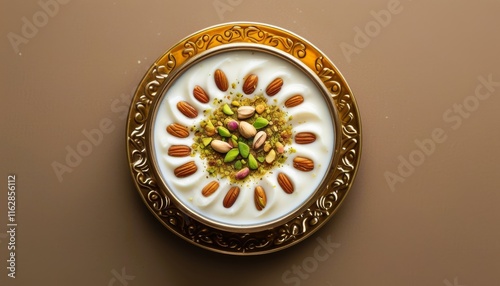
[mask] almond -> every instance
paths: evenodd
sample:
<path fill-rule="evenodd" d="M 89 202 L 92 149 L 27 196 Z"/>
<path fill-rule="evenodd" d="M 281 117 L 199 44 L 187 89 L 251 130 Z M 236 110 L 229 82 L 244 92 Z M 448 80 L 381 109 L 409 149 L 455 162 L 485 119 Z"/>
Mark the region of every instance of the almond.
<path fill-rule="evenodd" d="M 197 86 L 194 87 L 193 91 L 193 95 L 199 102 L 204 103 L 208 103 L 209 101 L 210 100 L 208 95 L 203 88 L 197 85 Z"/>
<path fill-rule="evenodd" d="M 232 186 L 224 198 L 223 202 L 223 206 L 226 208 L 230 208 L 235 202 L 239 195 L 240 189 L 240 188 L 236 186 Z"/>
<path fill-rule="evenodd" d="M 217 181 L 212 181 L 206 185 L 202 190 L 202 195 L 206 197 L 210 196 L 212 194 L 217 190 L 219 186 L 219 182 Z"/>
<path fill-rule="evenodd" d="M 293 166 L 297 169 L 301 171 L 308 172 L 314 169 L 314 163 L 311 159 L 303 157 L 298 156 L 294 158 L 293 162 Z"/>
<path fill-rule="evenodd" d="M 167 128 L 167 132 L 172 135 L 179 138 L 185 138 L 189 136 L 189 132 L 187 127 L 177 123 L 172 123 L 174 124 L 170 124 Z"/>
<path fill-rule="evenodd" d="M 217 86 L 221 91 L 227 91 L 228 87 L 228 82 L 227 78 L 225 74 L 222 70 L 218 69 L 217 69 L 214 74 L 214 79 Z"/>
<path fill-rule="evenodd" d="M 304 99 L 302 95 L 294 95 L 285 101 L 285 106 L 288 108 L 294 107 L 300 104 L 304 101 Z"/>
<path fill-rule="evenodd" d="M 279 173 L 278 176 L 278 182 L 282 189 L 288 194 L 290 194 L 294 192 L 294 187 L 288 176 L 283 173 Z"/>
<path fill-rule="evenodd" d="M 277 94 L 281 89 L 283 84 L 283 80 L 280 78 L 276 78 L 267 86 L 266 90 L 266 94 L 269 96 L 273 96 Z"/>
<path fill-rule="evenodd" d="M 186 177 L 191 175 L 197 171 L 197 167 L 194 161 L 190 161 L 178 167 L 174 170 L 174 175 L 179 178 L 181 178 Z"/>
<path fill-rule="evenodd" d="M 267 203 L 267 200 L 265 191 L 261 186 L 257 186 L 254 190 L 254 200 L 256 208 L 260 211 L 260 210 L 264 209 Z"/>
<path fill-rule="evenodd" d="M 299 132 L 295 137 L 295 142 L 298 144 L 308 144 L 312 143 L 316 140 L 316 136 L 314 133 L 310 132 Z"/>
<path fill-rule="evenodd" d="M 243 92 L 246 94 L 250 94 L 254 92 L 257 86 L 258 82 L 258 76 L 254 74 L 250 74 L 246 79 L 243 85 Z"/>
<path fill-rule="evenodd" d="M 172 145 L 168 150 L 168 155 L 174 157 L 184 157 L 189 156 L 191 152 L 191 148 L 189 146 L 183 145 Z"/>
<path fill-rule="evenodd" d="M 194 118 L 198 116 L 198 111 L 191 105 L 187 102 L 185 101 L 181 101 L 177 103 L 177 107 L 179 111 L 187 117 L 190 118 Z"/>

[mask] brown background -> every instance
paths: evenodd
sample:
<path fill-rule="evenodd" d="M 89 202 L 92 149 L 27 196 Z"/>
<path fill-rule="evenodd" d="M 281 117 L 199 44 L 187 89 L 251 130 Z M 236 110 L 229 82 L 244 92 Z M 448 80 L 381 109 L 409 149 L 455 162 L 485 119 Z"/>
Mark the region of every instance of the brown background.
<path fill-rule="evenodd" d="M 396 6 L 394 1 L 259 1 L 237 0 L 195 1 L 70 1 L 52 6 L 53 12 L 44 26 L 43 9 L 37 1 L 7 1 L 2 2 L 0 31 L 1 67 L 1 116 L 0 273 L 0 285 L 197 285 L 289 285 L 351 286 L 368 285 L 498 285 L 500 257 L 500 175 L 499 129 L 500 85 L 493 86 L 489 99 L 474 100 L 480 76 L 500 82 L 500 65 L 499 1 L 402 1 Z M 256 21 L 277 25 L 301 35 L 313 43 L 334 61 L 349 83 L 358 101 L 362 116 L 364 141 L 362 161 L 354 186 L 340 210 L 328 224 L 310 238 L 289 249 L 265 256 L 235 257 L 213 253 L 189 244 L 168 231 L 151 215 L 136 192 L 128 170 L 125 148 L 125 110 L 136 87 L 146 70 L 161 54 L 185 36 L 205 27 L 228 21 Z M 7 278 L 6 178 L 9 173 L 17 174 L 17 279 Z M 65 164 L 68 148 L 74 149 L 86 139 L 84 132 L 98 128 L 102 122 L 111 124 L 111 131 L 59 180 L 51 165 L 55 162 Z M 10 32 L 23 36 L 23 17 L 32 22 L 37 15 L 40 28 L 15 49 L 9 39 Z M 436 128 L 442 129 L 444 141 L 422 158 L 414 140 L 428 142 Z M 386 171 L 397 175 L 401 159 L 411 160 L 418 165 L 391 187 L 385 178 Z M 320 244 L 317 239 L 330 240 L 340 245 L 326 260 L 317 262 L 313 252 Z M 306 266 L 311 273 L 291 284 L 281 276 L 294 266 Z M 394 13 L 384 27 L 374 24 L 375 15 L 390 5 Z M 374 28 L 364 43 L 355 27 L 363 28 Z M 348 57 L 342 49 L 346 44 L 359 48 Z M 453 108 L 465 102 L 470 110 L 461 114 Z M 129 280 L 117 279 L 116 274 L 123 271 Z"/>

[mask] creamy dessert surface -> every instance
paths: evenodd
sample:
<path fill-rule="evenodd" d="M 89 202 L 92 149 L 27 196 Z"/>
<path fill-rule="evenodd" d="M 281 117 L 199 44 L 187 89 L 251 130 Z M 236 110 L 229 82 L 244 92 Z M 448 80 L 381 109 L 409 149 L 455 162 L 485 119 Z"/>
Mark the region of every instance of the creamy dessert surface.
<path fill-rule="evenodd" d="M 272 55 L 255 51 L 231 51 L 209 57 L 193 65 L 175 80 L 164 96 L 157 110 L 156 118 L 153 124 L 153 146 L 159 170 L 173 195 L 187 207 L 201 216 L 217 222 L 240 227 L 262 224 L 278 219 L 297 209 L 309 198 L 319 185 L 326 174 L 335 148 L 334 128 L 328 106 L 320 91 L 308 76 L 289 62 Z M 169 148 L 176 145 L 194 146 L 195 130 L 220 103 L 214 104 L 214 98 L 231 105 L 232 97 L 238 94 L 250 98 L 261 96 L 266 99 L 268 105 L 275 105 L 288 114 L 287 119 L 292 128 L 291 144 L 285 145 L 285 161 L 258 178 L 249 177 L 242 181 L 214 176 L 207 172 L 208 162 L 200 157 L 199 150 L 192 148 L 190 156 L 176 157 L 168 155 Z M 174 136 L 166 131 L 167 126 L 177 123 L 188 127 L 189 135 L 184 138 Z M 314 162 L 314 168 L 308 172 L 294 168 L 294 160 L 297 156 L 307 158 Z M 192 161 L 196 165 L 197 171 L 184 177 L 175 176 L 174 169 Z M 243 92 L 244 80 L 251 74 L 258 75 L 258 83 L 254 92 L 248 95 Z M 254 189 L 259 184 L 265 192 L 266 198 L 265 207 L 259 210 L 254 202 Z M 229 87 L 227 91 L 221 91 L 214 79 L 215 70 L 221 70 L 226 75 Z M 266 96 L 266 88 L 275 78 L 280 78 L 284 81 L 281 89 L 275 96 Z M 316 140 L 309 144 L 297 144 L 293 138 L 300 132 L 311 132 L 316 136 Z M 224 207 L 224 199 L 231 186 L 237 186 L 240 190 L 238 197 L 230 207 Z M 187 102 L 198 111 L 197 116 L 191 119 L 181 112 L 177 106 L 180 101 Z M 293 194 L 285 192 L 278 182 L 278 173 L 286 174 L 294 186 Z M 196 86 L 201 86 L 210 98 L 208 103 L 201 102 L 192 94 Z M 202 189 L 215 179 L 220 185 L 214 193 L 208 196 L 202 195 Z M 303 102 L 293 107 L 285 107 L 286 99 L 299 94 L 303 97 Z"/>

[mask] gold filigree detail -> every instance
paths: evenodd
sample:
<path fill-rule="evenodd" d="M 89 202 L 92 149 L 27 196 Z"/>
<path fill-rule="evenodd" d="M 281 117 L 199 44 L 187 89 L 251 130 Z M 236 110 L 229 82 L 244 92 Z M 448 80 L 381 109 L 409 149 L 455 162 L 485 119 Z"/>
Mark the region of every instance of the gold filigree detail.
<path fill-rule="evenodd" d="M 329 67 L 325 67 L 324 60 L 324 58 L 325 57 L 321 56 L 317 58 L 315 62 L 315 66 L 316 72 L 328 90 L 333 96 L 337 96 L 342 92 L 342 88 L 340 83 L 337 80 L 338 76 L 336 72 L 331 68 Z"/>
<path fill-rule="evenodd" d="M 256 26 L 247 26 L 235 25 L 227 29 L 223 30 L 219 33 L 211 34 L 207 33 L 186 41 L 183 45 L 182 55 L 187 58 L 189 58 L 201 52 L 220 45 L 232 43 L 247 42 L 271 46 L 286 52 L 298 58 L 304 58 L 307 53 L 307 47 L 303 42 L 291 37 L 285 37 L 268 32 Z"/>

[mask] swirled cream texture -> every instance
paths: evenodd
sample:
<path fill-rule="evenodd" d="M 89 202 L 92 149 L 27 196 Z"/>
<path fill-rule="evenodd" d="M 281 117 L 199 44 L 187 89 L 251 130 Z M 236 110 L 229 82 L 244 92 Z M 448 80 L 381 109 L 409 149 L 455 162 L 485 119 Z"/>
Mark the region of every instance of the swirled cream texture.
<path fill-rule="evenodd" d="M 316 190 L 328 172 L 335 148 L 334 128 L 327 102 L 313 81 L 301 70 L 287 61 L 276 56 L 263 52 L 242 50 L 226 52 L 208 57 L 193 65 L 179 76 L 166 92 L 161 100 L 153 126 L 153 144 L 157 164 L 165 182 L 175 197 L 188 208 L 200 216 L 215 222 L 236 227 L 250 227 L 264 224 L 280 219 L 304 204 Z M 173 145 L 192 145 L 194 136 L 193 132 L 186 138 L 177 138 L 166 132 L 166 127 L 170 124 L 177 122 L 189 127 L 198 126 L 205 117 L 203 110 L 213 109 L 213 98 L 230 101 L 224 97 L 230 93 L 242 93 L 243 78 L 250 74 L 255 74 L 259 77 L 257 88 L 249 97 L 261 94 L 268 98 L 268 103 L 277 105 L 291 116 L 292 131 L 294 135 L 300 132 L 313 132 L 318 139 L 313 143 L 301 145 L 294 142 L 285 149 L 293 148 L 297 152 L 287 152 L 287 159 L 283 165 L 270 171 L 261 179 L 250 179 L 239 185 L 240 193 L 234 204 L 229 208 L 223 207 L 223 200 L 227 192 L 232 185 L 228 179 L 219 179 L 220 185 L 216 192 L 206 198 L 201 192 L 204 186 L 215 179 L 206 172 L 207 163 L 198 155 L 183 157 L 173 157 L 168 155 L 168 149 Z M 179 178 L 174 175 L 174 169 L 183 164 L 194 160 L 198 168 L 195 173 L 187 177 Z M 314 161 L 314 170 L 307 172 L 301 171 L 293 167 L 293 159 L 297 156 L 307 157 Z M 266 192 L 267 204 L 265 208 L 259 211 L 254 205 L 254 188 L 260 184 Z M 179 101 L 187 101 L 199 111 L 196 118 L 187 118 L 175 107 Z M 229 90 L 223 92 L 218 89 L 214 81 L 214 72 L 218 69 L 224 71 L 229 82 Z M 293 183 L 295 191 L 291 194 L 285 193 L 277 182 L 277 177 L 280 172 L 287 174 Z M 283 87 L 275 96 L 269 97 L 264 93 L 269 82 L 279 77 L 283 79 Z M 193 95 L 193 90 L 196 85 L 201 86 L 211 98 L 209 103 L 200 103 Z M 304 103 L 287 109 L 284 104 L 287 99 L 298 94 L 304 96 Z"/>

